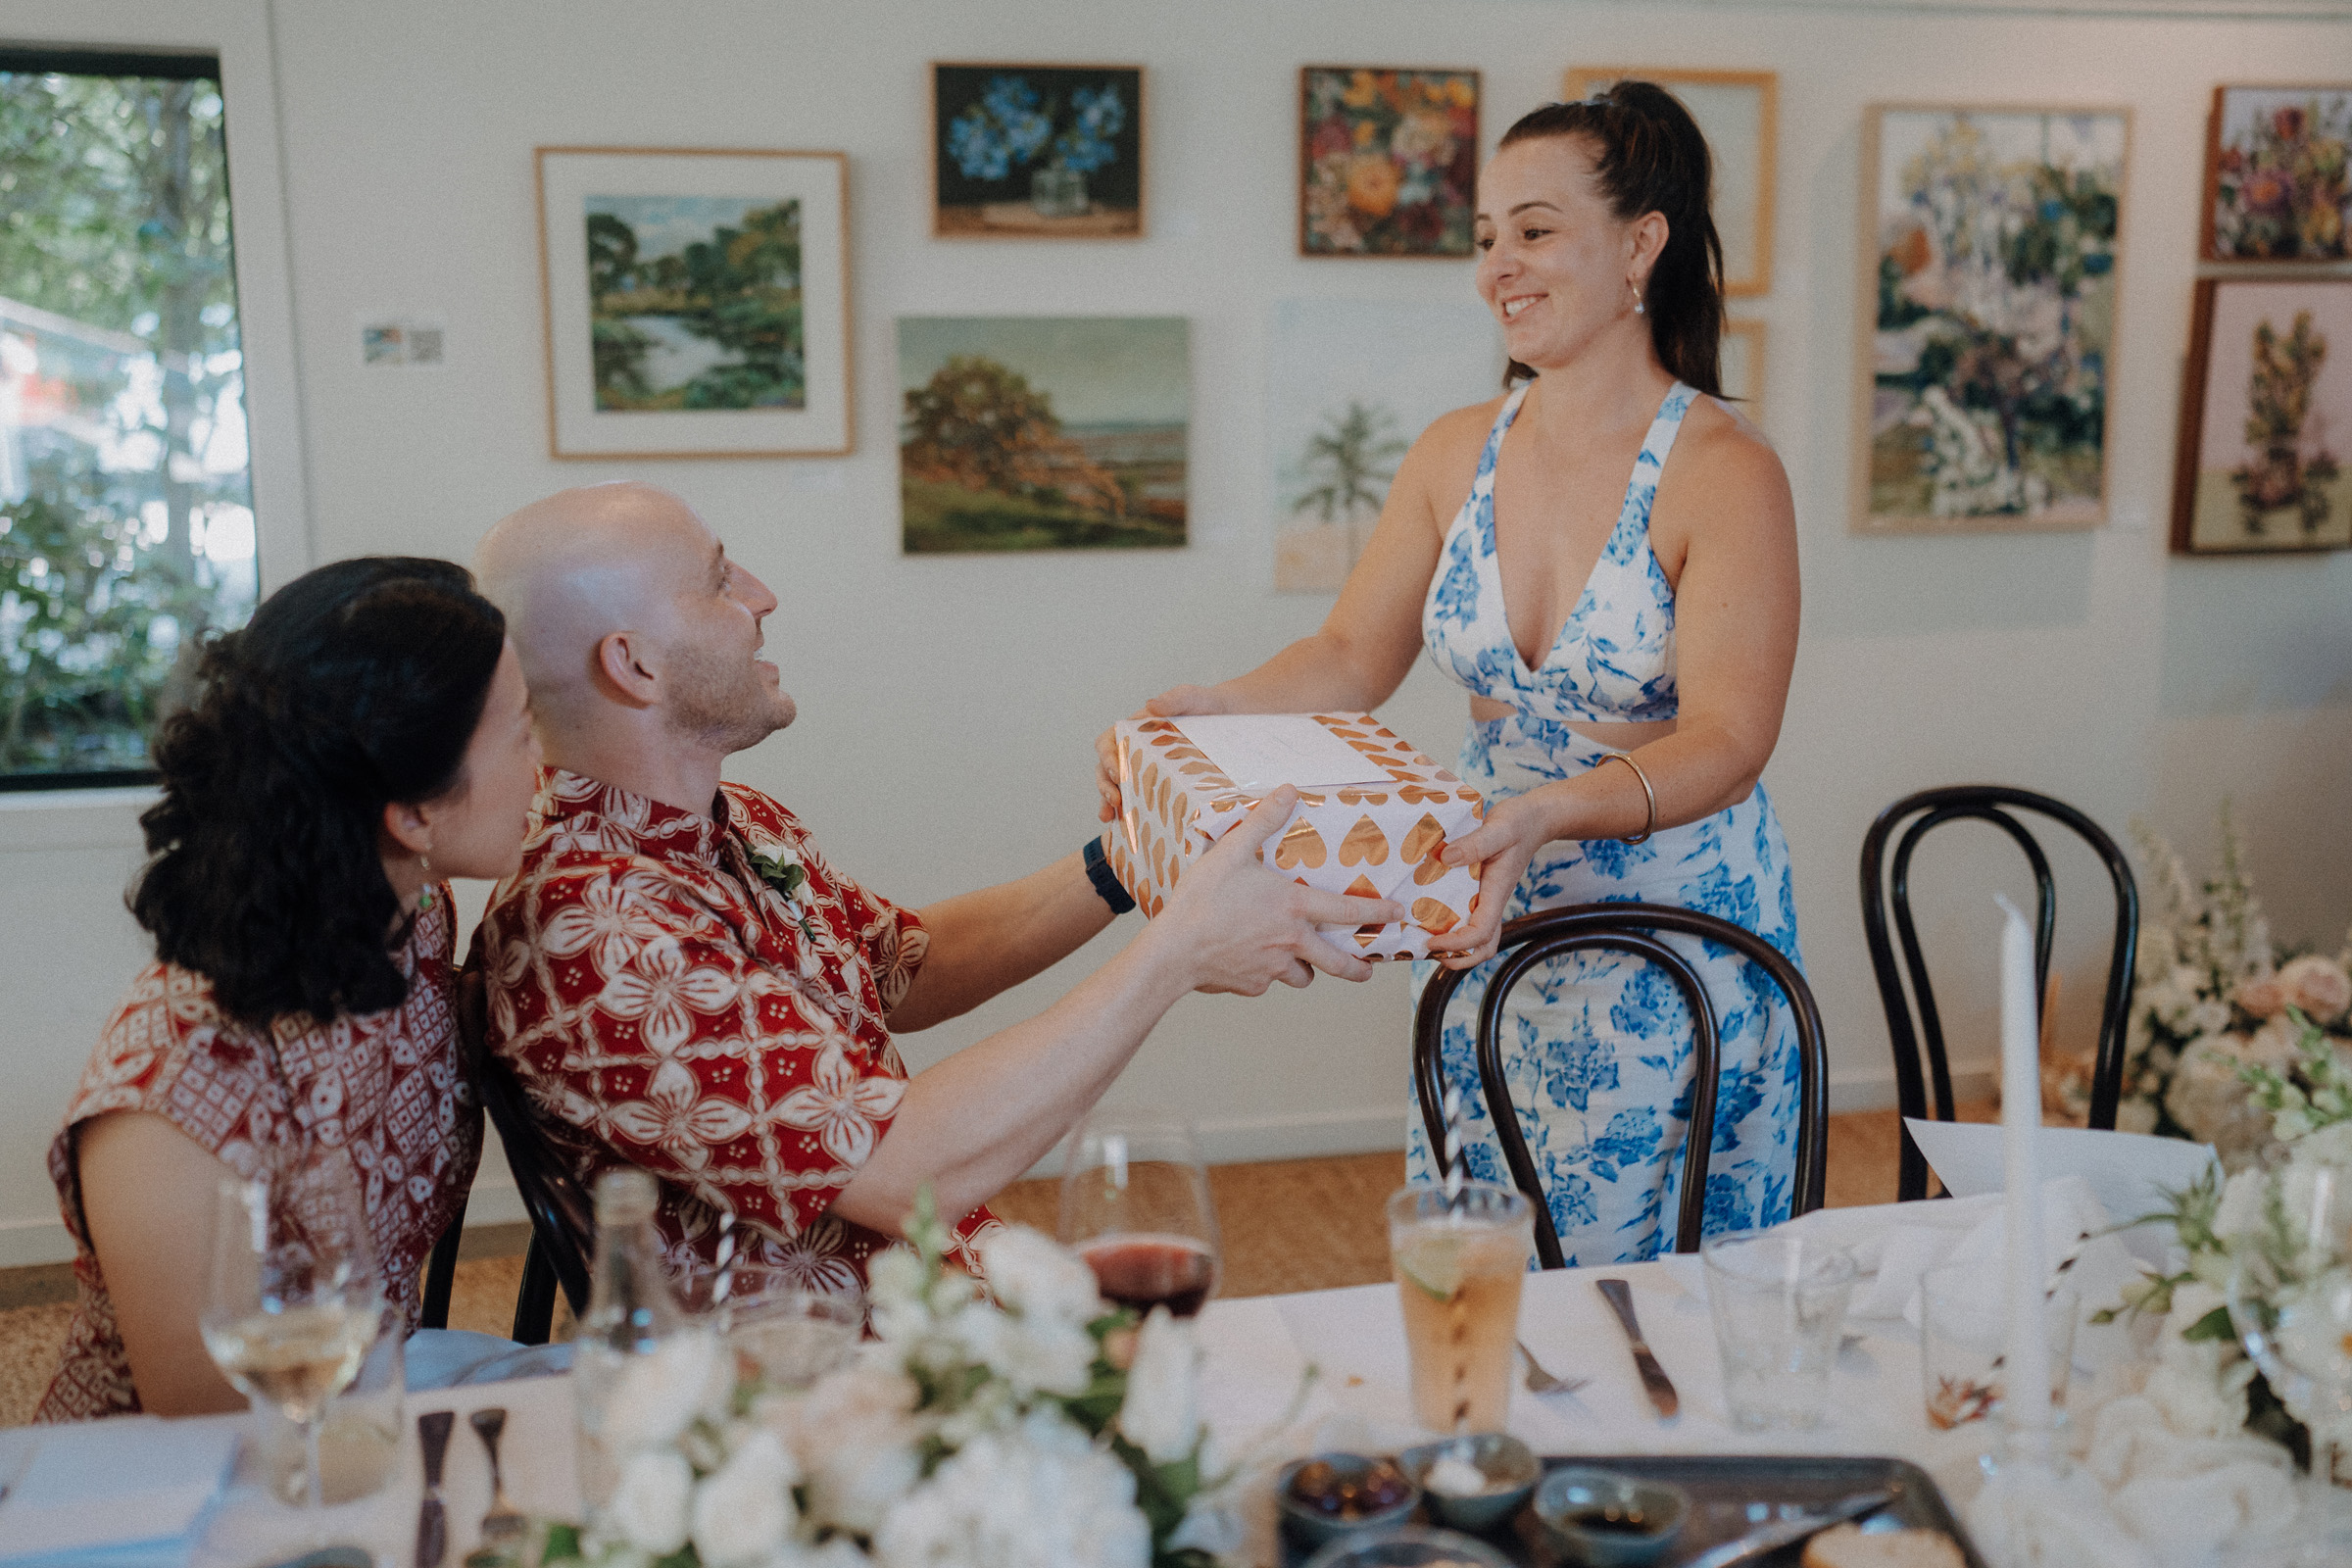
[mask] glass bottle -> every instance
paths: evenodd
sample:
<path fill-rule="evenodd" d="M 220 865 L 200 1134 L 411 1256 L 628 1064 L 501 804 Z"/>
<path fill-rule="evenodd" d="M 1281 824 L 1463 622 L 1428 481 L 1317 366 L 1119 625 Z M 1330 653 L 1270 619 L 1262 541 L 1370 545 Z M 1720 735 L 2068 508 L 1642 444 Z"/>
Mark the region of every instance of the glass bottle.
<path fill-rule="evenodd" d="M 608 1405 L 632 1361 L 656 1351 L 663 1342 L 689 1325 L 662 1264 L 662 1247 L 654 1223 L 659 1192 L 655 1178 L 640 1169 L 620 1168 L 604 1173 L 595 1187 L 596 1239 L 589 1308 L 576 1330 L 573 1361 L 582 1503 L 592 1523 L 612 1494 L 626 1453 L 614 1452 L 605 1441 Z"/>

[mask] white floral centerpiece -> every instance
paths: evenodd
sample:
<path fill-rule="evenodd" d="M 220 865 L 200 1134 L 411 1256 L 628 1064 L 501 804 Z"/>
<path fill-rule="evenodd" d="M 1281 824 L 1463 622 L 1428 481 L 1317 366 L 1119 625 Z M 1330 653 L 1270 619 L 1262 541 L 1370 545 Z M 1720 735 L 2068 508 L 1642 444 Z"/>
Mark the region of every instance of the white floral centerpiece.
<path fill-rule="evenodd" d="M 2241 1067 L 2289 1071 L 2305 1025 L 2290 1010 L 2341 1043 L 2352 1044 L 2352 941 L 2336 956 L 2310 954 L 2278 962 L 2229 807 L 2221 810 L 2221 859 L 2218 874 L 2196 885 L 2170 845 L 2141 822 L 2132 831 L 2152 885 L 2138 942 L 2134 991 L 2117 1127 L 2212 1143 L 2230 1170 L 2246 1165 L 2270 1138 L 2270 1114 L 2251 1100 Z M 2080 1126 L 2088 1108 L 2091 1057 L 2085 1054 L 2055 1060 L 2046 1071 L 2045 1094 L 2050 1110 Z"/>
<path fill-rule="evenodd" d="M 781 1392 L 741 1376 L 719 1338 L 703 1327 L 681 1333 L 628 1365 L 606 1407 L 601 1442 L 619 1469 L 612 1497 L 588 1526 L 551 1525 L 540 1534 L 540 1562 L 623 1568 L 1208 1568 L 1241 1543 L 1236 1463 L 1204 1481 L 1206 1433 L 1197 1407 L 1199 1349 L 1189 1325 L 1156 1308 L 1147 1320 L 1103 1302 L 1089 1267 L 1037 1231 L 1010 1226 L 981 1243 L 991 1290 L 944 1263 L 949 1240 L 925 1191 L 904 1248 L 875 1255 L 869 1273 L 873 1335 L 851 1364 L 803 1391 Z"/>
<path fill-rule="evenodd" d="M 2245 1353 L 2226 1297 L 2233 1274 L 2253 1263 L 2239 1297 L 2254 1311 L 2276 1320 L 2294 1293 L 2315 1288 L 2298 1256 L 2308 1243 L 2286 1217 L 2305 1210 L 2314 1185 L 2324 1178 L 2352 1188 L 2352 1056 L 2296 1009 L 2287 1008 L 2280 1021 L 2300 1034 L 2282 1067 L 2243 1061 L 2234 1067 L 2247 1111 L 2267 1125 L 2266 1161 L 2227 1175 L 2211 1174 L 2176 1197 L 2171 1212 L 2146 1217 L 2170 1222 L 2185 1256 L 2184 1266 L 2169 1276 L 2145 1275 L 2100 1322 L 2126 1315 L 2159 1318 L 2146 1395 L 2161 1407 L 2176 1432 L 2218 1439 L 2242 1429 L 2278 1442 L 2307 1463 L 2315 1435 L 2352 1448 L 2352 1420 L 2329 1408 L 2299 1407 L 2296 1390 L 2274 1391 Z M 2282 1341 L 2289 1359 L 2325 1364 L 2328 1347 L 2306 1347 L 2304 1356 Z"/>

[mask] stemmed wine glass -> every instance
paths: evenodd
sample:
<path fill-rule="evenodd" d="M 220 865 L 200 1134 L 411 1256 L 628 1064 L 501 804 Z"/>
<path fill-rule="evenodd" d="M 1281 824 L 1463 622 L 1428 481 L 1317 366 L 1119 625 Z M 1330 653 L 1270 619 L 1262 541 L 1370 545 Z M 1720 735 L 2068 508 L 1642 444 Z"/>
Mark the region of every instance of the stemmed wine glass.
<path fill-rule="evenodd" d="M 1164 1305 L 1177 1317 L 1193 1317 L 1213 1292 L 1219 1271 L 1220 1242 L 1207 1178 L 1192 1129 L 1183 1118 L 1156 1108 L 1098 1108 L 1080 1122 L 1065 1145 L 1056 1235 L 1091 1266 L 1104 1298 L 1147 1315 L 1154 1305 Z"/>
<path fill-rule="evenodd" d="M 315 1510 L 323 1505 L 318 1434 L 326 1406 L 357 1375 L 384 1322 L 384 1302 L 364 1202 L 347 1165 L 329 1156 L 304 1159 L 253 1180 L 225 1179 L 220 1184 L 208 1288 L 200 1324 L 206 1348 L 222 1374 L 241 1392 L 273 1404 L 304 1433 L 308 1505 Z"/>
<path fill-rule="evenodd" d="M 2289 1411 L 2312 1428 L 2311 1488 L 2297 1562 L 2342 1562 L 2336 1552 L 2352 1544 L 2352 1522 L 2335 1482 L 2352 1458 L 2344 1440 L 2352 1434 L 2352 1183 L 2329 1166 L 2304 1167 L 2288 1163 L 2269 1172 L 2264 1219 L 2255 1229 L 2226 1238 L 2234 1265 L 2227 1290 L 2230 1317 L 2249 1355 Z"/>

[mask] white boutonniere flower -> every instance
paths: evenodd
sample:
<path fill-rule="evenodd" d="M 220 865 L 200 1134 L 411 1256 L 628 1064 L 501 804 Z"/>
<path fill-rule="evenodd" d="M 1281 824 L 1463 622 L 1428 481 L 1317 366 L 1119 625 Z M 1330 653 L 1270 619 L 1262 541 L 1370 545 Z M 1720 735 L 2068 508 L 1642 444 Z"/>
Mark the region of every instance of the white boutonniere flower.
<path fill-rule="evenodd" d="M 804 865 L 791 858 L 780 844 L 753 845 L 751 858 L 761 879 L 773 889 L 793 912 L 805 937 L 813 939 L 814 933 L 806 893 L 808 873 Z"/>

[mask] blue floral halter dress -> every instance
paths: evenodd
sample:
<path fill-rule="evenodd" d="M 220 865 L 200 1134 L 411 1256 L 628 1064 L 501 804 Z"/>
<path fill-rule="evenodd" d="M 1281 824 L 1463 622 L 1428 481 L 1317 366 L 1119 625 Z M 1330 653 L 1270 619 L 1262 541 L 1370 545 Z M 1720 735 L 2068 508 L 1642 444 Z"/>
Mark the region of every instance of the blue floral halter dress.
<path fill-rule="evenodd" d="M 1471 491 L 1449 527 L 1423 612 L 1424 637 L 1437 667 L 1473 693 L 1511 705 L 1512 714 L 1469 727 L 1458 770 L 1493 803 L 1592 769 L 1614 753 L 1569 728 L 1569 721 L 1656 721 L 1677 715 L 1673 591 L 1649 545 L 1648 521 L 1660 475 L 1694 391 L 1679 381 L 1668 393 L 1642 446 L 1617 522 L 1580 598 L 1540 666 L 1528 667 L 1508 631 L 1495 550 L 1494 493 L 1496 458 L 1528 388 L 1507 398 L 1487 440 Z M 1585 952 L 1529 974 L 1515 987 L 1501 1026 L 1507 1083 L 1569 1263 L 1645 1259 L 1673 1247 L 1690 1095 L 1692 1023 L 1678 991 L 1657 967 L 1629 955 Z M 1506 916 L 1576 903 L 1644 901 L 1704 910 L 1754 930 L 1797 961 L 1793 896 L 1785 838 L 1761 784 L 1741 804 L 1633 845 L 1613 840 L 1552 842 L 1540 851 L 1511 896 Z M 1722 1060 L 1704 1225 L 1707 1234 L 1776 1223 L 1789 1214 L 1800 1078 L 1793 1020 L 1770 980 L 1729 950 L 1691 938 L 1660 934 L 1693 962 L 1720 1016 Z M 1447 1081 L 1463 1085 L 1469 1172 L 1477 1179 L 1510 1184 L 1482 1098 L 1472 1044 L 1478 1004 L 1496 963 L 1490 959 L 1459 989 L 1448 1009 L 1442 1047 Z M 1408 1118 L 1408 1168 L 1416 1181 L 1436 1174 L 1417 1113 Z M 1435 966 L 1415 964 L 1415 997 Z"/>

